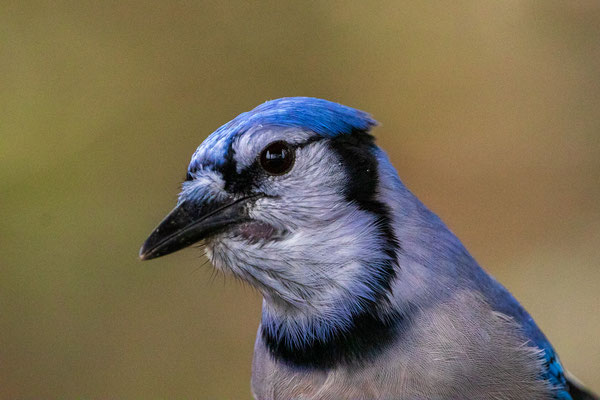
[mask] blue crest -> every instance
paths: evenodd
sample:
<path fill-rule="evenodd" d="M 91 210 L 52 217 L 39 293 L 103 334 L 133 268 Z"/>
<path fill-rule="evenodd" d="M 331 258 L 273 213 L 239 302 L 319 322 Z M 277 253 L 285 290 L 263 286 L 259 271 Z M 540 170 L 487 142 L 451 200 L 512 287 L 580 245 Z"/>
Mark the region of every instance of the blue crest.
<path fill-rule="evenodd" d="M 321 136 L 331 138 L 356 131 L 367 131 L 378 123 L 365 112 L 322 99 L 306 97 L 288 97 L 265 102 L 252 110 L 241 114 L 215 131 L 199 146 L 192 158 L 189 168 L 190 172 L 197 170 L 203 165 L 222 165 L 225 161 L 225 157 L 235 137 L 258 125 L 267 126 L 294 127 L 312 131 Z"/>

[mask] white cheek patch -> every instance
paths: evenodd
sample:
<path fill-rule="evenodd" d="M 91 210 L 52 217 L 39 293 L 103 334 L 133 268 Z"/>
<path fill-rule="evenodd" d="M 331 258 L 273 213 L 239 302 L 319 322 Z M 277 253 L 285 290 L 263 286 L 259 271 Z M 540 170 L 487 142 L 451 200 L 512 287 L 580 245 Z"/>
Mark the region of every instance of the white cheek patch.
<path fill-rule="evenodd" d="M 239 237 L 223 236 L 217 240 L 213 249 L 217 253 L 221 253 L 218 258 L 229 260 L 225 264 L 235 273 L 255 284 L 267 295 L 272 290 L 289 304 L 294 304 L 301 308 L 318 308 L 321 315 L 334 312 L 340 301 L 356 290 L 365 283 L 364 270 L 364 263 L 373 257 L 373 250 L 381 247 L 381 238 L 378 234 L 374 218 L 362 211 L 347 205 L 346 207 L 331 211 L 327 221 L 322 221 L 322 226 L 317 228 L 308 220 L 305 226 L 299 226 L 295 232 L 290 232 L 280 240 L 251 243 Z"/>
<path fill-rule="evenodd" d="M 302 227 L 320 229 L 320 226 L 330 224 L 347 204 L 343 191 L 346 184 L 347 176 L 342 166 L 338 165 L 337 159 L 330 153 L 327 141 L 323 140 L 297 149 L 295 165 L 286 176 L 267 178 L 258 188 L 271 196 L 260 199 L 250 211 L 253 218 L 265 221 L 282 228 L 293 231 Z"/>

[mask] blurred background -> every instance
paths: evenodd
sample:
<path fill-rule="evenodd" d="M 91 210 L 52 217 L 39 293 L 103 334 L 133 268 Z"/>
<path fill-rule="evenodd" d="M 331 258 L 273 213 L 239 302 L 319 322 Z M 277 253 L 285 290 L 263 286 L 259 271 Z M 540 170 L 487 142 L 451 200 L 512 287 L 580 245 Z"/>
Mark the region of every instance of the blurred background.
<path fill-rule="evenodd" d="M 292 2 L 92 1 L 7 1 L 0 6 L 0 399 L 249 399 L 250 362 L 260 309 L 260 295 L 231 278 L 216 277 L 198 249 L 190 249 L 142 264 L 136 257 L 142 241 L 173 206 L 189 160 L 196 146 L 221 124 L 267 100 L 284 96 L 317 96 L 366 110 L 382 123 L 374 132 L 409 188 L 445 220 L 483 266 L 505 284 L 528 309 L 556 347 L 565 366 L 596 391 L 600 391 L 600 5 L 595 1 Z"/>

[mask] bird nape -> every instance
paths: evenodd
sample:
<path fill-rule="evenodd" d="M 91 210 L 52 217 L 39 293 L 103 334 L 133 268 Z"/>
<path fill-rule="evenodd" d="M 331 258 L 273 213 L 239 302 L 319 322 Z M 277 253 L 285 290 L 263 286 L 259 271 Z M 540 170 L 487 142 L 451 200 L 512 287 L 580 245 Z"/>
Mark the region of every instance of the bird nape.
<path fill-rule="evenodd" d="M 241 115 L 216 130 L 194 151 L 177 205 L 143 244 L 140 255 L 143 260 L 160 257 L 202 240 L 213 267 L 232 273 L 257 288 L 263 296 L 262 316 L 256 340 L 252 370 L 252 389 L 255 399 L 597 399 L 569 377 L 550 343 L 529 315 L 504 287 L 481 269 L 453 233 L 404 186 L 384 152 L 375 143 L 370 131 L 377 123 L 365 112 L 317 98 L 294 97 L 269 101 Z"/>

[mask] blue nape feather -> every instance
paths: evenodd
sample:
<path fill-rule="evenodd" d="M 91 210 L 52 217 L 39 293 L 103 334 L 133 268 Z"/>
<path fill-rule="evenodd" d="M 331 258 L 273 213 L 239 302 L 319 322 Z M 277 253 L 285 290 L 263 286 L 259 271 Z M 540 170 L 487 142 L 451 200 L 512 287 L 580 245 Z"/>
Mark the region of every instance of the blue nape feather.
<path fill-rule="evenodd" d="M 212 133 L 196 151 L 193 156 L 188 170 L 192 172 L 206 165 L 220 166 L 225 162 L 228 149 L 235 138 L 253 127 L 265 126 L 294 127 L 315 132 L 320 136 L 332 138 L 340 135 L 349 134 L 355 131 L 367 131 L 378 123 L 368 115 L 362 111 L 336 103 L 321 99 L 306 97 L 288 97 L 265 102 L 252 110 L 241 114 Z"/>

